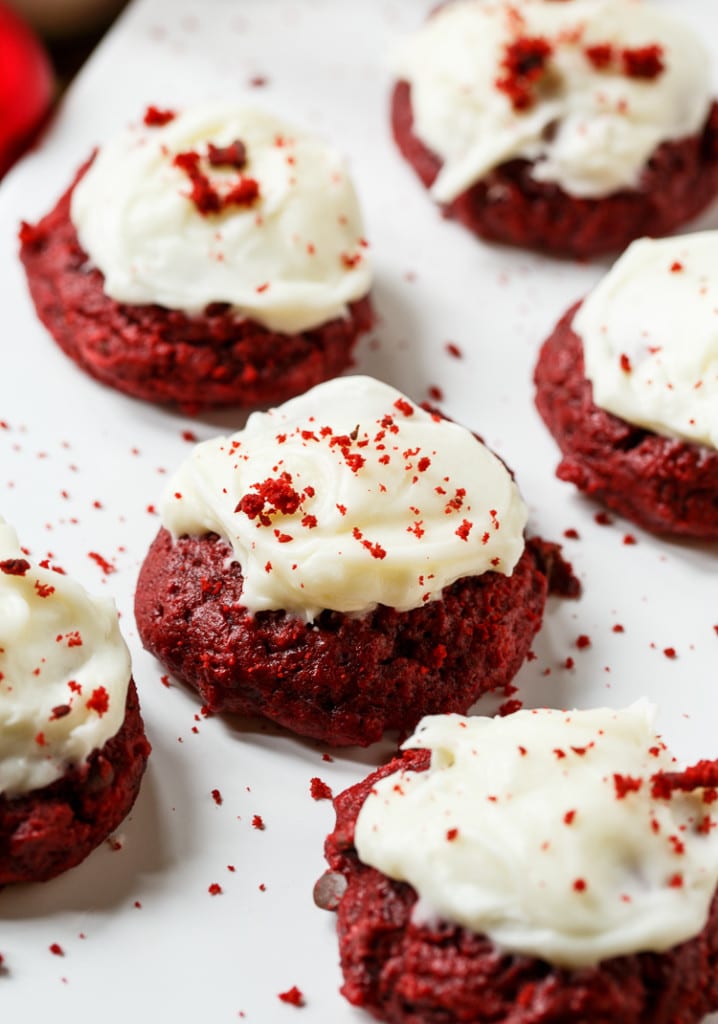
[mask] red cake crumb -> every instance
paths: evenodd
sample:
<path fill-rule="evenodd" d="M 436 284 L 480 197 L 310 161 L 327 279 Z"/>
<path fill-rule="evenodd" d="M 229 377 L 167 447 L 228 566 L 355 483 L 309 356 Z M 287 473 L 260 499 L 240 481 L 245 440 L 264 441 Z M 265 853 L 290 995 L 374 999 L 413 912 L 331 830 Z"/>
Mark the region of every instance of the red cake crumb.
<path fill-rule="evenodd" d="M 265 825 L 263 819 L 259 814 L 255 814 L 252 819 L 251 823 L 253 828 L 259 830 L 265 830 Z"/>
<path fill-rule="evenodd" d="M 148 106 L 143 117 L 143 123 L 149 127 L 160 127 L 165 125 L 175 119 L 176 113 L 170 109 L 164 110 L 160 109 L 154 106 Z"/>
<path fill-rule="evenodd" d="M 333 799 L 333 794 L 330 787 L 318 777 L 313 777 L 310 782 L 310 791 L 312 798 L 316 801 L 328 799 Z"/>
<path fill-rule="evenodd" d="M 301 1007 L 305 1005 L 305 999 L 303 994 L 297 986 L 293 986 L 288 990 L 277 995 L 279 999 L 284 1002 L 297 1007 Z"/>
<path fill-rule="evenodd" d="M 214 789 L 211 791 L 211 795 L 214 801 L 218 806 L 222 805 L 223 799 L 221 793 L 219 789 Z"/>
<path fill-rule="evenodd" d="M 208 888 L 209 895 L 215 896 L 223 893 L 223 889 L 219 883 L 211 883 Z"/>
<path fill-rule="evenodd" d="M 57 956 L 65 956 L 64 951 L 62 947 L 57 943 L 52 943 L 49 947 L 49 951 L 53 954 Z"/>

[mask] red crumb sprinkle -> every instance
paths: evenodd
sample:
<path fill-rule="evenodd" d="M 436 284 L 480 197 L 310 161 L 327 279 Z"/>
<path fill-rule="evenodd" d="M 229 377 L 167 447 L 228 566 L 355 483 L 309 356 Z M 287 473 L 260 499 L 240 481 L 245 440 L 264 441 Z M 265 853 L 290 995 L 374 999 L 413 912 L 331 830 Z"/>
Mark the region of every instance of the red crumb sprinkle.
<path fill-rule="evenodd" d="M 331 755 L 327 753 L 323 753 L 322 756 L 322 760 L 326 762 L 333 762 L 334 760 L 332 756 Z"/>
<path fill-rule="evenodd" d="M 682 888 L 684 883 L 682 873 L 675 873 L 668 881 L 668 886 L 672 888 Z"/>
<path fill-rule="evenodd" d="M 577 878 L 573 883 L 573 887 L 574 891 L 578 892 L 582 892 L 586 891 L 587 887 L 587 882 L 582 878 Z"/>
<path fill-rule="evenodd" d="M 43 732 L 38 732 L 35 737 L 35 743 L 39 746 L 46 746 L 46 740 Z"/>
<path fill-rule="evenodd" d="M 265 825 L 263 819 L 259 814 L 255 814 L 252 819 L 252 827 L 258 830 L 265 830 Z"/>
<path fill-rule="evenodd" d="M 564 531 L 563 536 L 567 539 L 577 540 L 581 538 L 578 532 L 575 528 L 569 528 Z"/>
<path fill-rule="evenodd" d="M 208 886 L 208 893 L 213 896 L 215 896 L 223 893 L 222 886 L 215 882 Z"/>
<path fill-rule="evenodd" d="M 625 629 L 623 625 L 617 623 L 612 627 L 612 631 L 615 633 L 624 633 Z"/>
<path fill-rule="evenodd" d="M 501 64 L 503 74 L 495 83 L 496 88 L 507 95 L 513 108 L 518 111 L 526 110 L 532 106 L 535 100 L 535 90 L 546 71 L 547 62 L 553 51 L 551 43 L 543 37 L 522 36 L 506 44 Z"/>
<path fill-rule="evenodd" d="M 591 640 L 589 636 L 582 634 L 577 637 L 576 642 L 576 647 L 581 650 L 591 647 Z"/>
<path fill-rule="evenodd" d="M 184 430 L 181 434 L 182 439 L 187 442 L 192 443 L 196 443 L 198 440 L 197 435 L 193 431 L 189 430 Z"/>
<path fill-rule="evenodd" d="M 573 657 L 568 656 L 564 662 L 564 667 L 569 670 L 573 668 L 575 664 Z"/>
<path fill-rule="evenodd" d="M 53 955 L 60 956 L 64 956 L 64 951 L 62 947 L 57 943 L 53 943 L 49 946 L 49 950 Z"/>
<path fill-rule="evenodd" d="M 629 546 L 636 545 L 637 541 L 634 535 L 630 534 L 626 534 L 623 538 L 623 545 Z"/>
<path fill-rule="evenodd" d="M 310 792 L 311 796 L 315 801 L 324 800 L 329 800 L 333 799 L 333 794 L 331 788 L 322 780 L 318 777 L 313 777 L 310 781 Z"/>
<path fill-rule="evenodd" d="M 473 524 L 465 518 L 458 528 L 454 531 L 456 536 L 457 536 L 464 541 L 468 541 L 468 537 L 473 526 Z"/>
<path fill-rule="evenodd" d="M 459 359 L 463 358 L 463 353 L 459 346 L 452 342 L 447 342 L 445 345 L 445 349 L 449 355 L 454 358 Z"/>
<path fill-rule="evenodd" d="M 587 58 L 594 67 L 598 70 L 603 70 L 609 67 L 613 61 L 614 57 L 614 51 L 612 46 L 608 42 L 603 44 L 596 44 L 584 47 L 584 52 Z"/>
<path fill-rule="evenodd" d="M 433 401 L 438 402 L 443 401 L 444 397 L 444 393 L 440 387 L 436 385 L 432 385 L 428 387 L 428 392 L 429 398 Z"/>
<path fill-rule="evenodd" d="M 628 77 L 652 80 L 660 76 L 666 68 L 663 59 L 664 53 L 663 49 L 658 43 L 641 47 L 626 48 L 621 51 L 621 56 L 623 71 Z"/>
<path fill-rule="evenodd" d="M 169 109 L 161 109 L 151 105 L 146 108 L 142 123 L 149 127 L 162 127 L 176 118 L 176 112 Z"/>
<path fill-rule="evenodd" d="M 30 570 L 31 566 L 30 562 L 25 559 L 12 558 L 0 561 L 0 572 L 13 576 L 24 576 Z"/>
<path fill-rule="evenodd" d="M 288 990 L 277 995 L 279 999 L 284 1002 L 297 1007 L 301 1007 L 305 1005 L 305 999 L 303 994 L 297 986 L 293 986 Z"/>
<path fill-rule="evenodd" d="M 92 694 L 85 704 L 87 708 L 96 712 L 101 717 L 108 711 L 110 702 L 108 693 L 104 686 L 100 686 L 93 690 Z"/>
<path fill-rule="evenodd" d="M 169 676 L 165 674 L 166 675 L 161 675 L 160 680 L 162 684 L 166 689 L 171 687 Z"/>
<path fill-rule="evenodd" d="M 41 598 L 48 598 L 55 592 L 55 588 L 49 584 L 44 584 L 35 579 L 34 588 L 37 594 Z"/>
<path fill-rule="evenodd" d="M 565 812 L 563 820 L 566 825 L 571 825 L 575 819 L 576 815 L 576 810 L 571 810 Z"/>
<path fill-rule="evenodd" d="M 245 166 L 247 159 L 246 147 L 241 140 L 237 139 L 226 146 L 216 146 L 210 142 L 208 145 L 208 157 L 209 163 L 213 166 L 230 166 L 240 170 Z"/>
<path fill-rule="evenodd" d="M 454 828 L 447 829 L 446 836 L 447 841 L 452 842 L 458 837 L 459 832 L 458 828 Z"/>
<path fill-rule="evenodd" d="M 631 373 L 632 367 L 629 357 L 624 353 L 622 353 L 619 358 L 619 363 L 622 371 L 626 373 Z"/>
<path fill-rule="evenodd" d="M 52 708 L 51 714 L 49 720 L 52 721 L 60 719 L 71 713 L 71 706 L 68 704 L 61 704 Z"/>
<path fill-rule="evenodd" d="M 211 795 L 216 805 L 221 806 L 223 802 L 223 799 L 220 790 L 215 788 L 211 790 Z"/>
<path fill-rule="evenodd" d="M 630 792 L 638 792 L 641 788 L 643 783 L 642 779 L 614 773 L 613 778 L 616 794 L 618 800 L 624 799 Z"/>
<path fill-rule="evenodd" d="M 678 273 L 684 270 L 684 265 L 679 261 L 675 261 L 671 264 L 670 271 L 673 273 Z"/>
<path fill-rule="evenodd" d="M 608 513 L 604 512 L 597 512 L 594 516 L 594 520 L 598 525 L 605 526 L 612 525 L 613 521 L 612 517 Z"/>
<path fill-rule="evenodd" d="M 187 197 L 195 206 L 200 214 L 205 216 L 211 213 L 218 213 L 222 207 L 222 199 L 211 183 L 209 179 L 199 168 L 200 155 L 193 150 L 176 154 L 173 160 L 173 164 L 185 173 L 189 179 L 192 187 Z"/>
<path fill-rule="evenodd" d="M 668 647 L 664 649 L 663 653 L 665 657 L 672 660 L 677 658 L 677 653 L 674 647 Z"/>
<path fill-rule="evenodd" d="M 522 709 L 523 705 L 522 701 L 515 699 L 509 699 L 500 705 L 497 711 L 497 715 L 500 717 L 506 717 Z"/>
<path fill-rule="evenodd" d="M 408 401 L 403 398 L 400 398 L 395 401 L 394 407 L 408 418 L 414 414 L 414 408 Z"/>
<path fill-rule="evenodd" d="M 116 567 L 97 552 L 88 552 L 88 557 L 96 563 L 105 575 L 110 575 L 116 571 Z"/>

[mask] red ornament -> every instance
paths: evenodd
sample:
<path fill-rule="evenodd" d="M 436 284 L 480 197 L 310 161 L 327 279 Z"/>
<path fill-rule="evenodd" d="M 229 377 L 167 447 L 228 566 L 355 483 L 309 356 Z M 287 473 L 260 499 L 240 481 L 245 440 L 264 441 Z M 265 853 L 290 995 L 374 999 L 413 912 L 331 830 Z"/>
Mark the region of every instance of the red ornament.
<path fill-rule="evenodd" d="M 48 58 L 40 42 L 23 20 L 11 9 L 0 2 L 0 178 L 31 143 L 50 111 L 54 89 L 52 69 Z"/>

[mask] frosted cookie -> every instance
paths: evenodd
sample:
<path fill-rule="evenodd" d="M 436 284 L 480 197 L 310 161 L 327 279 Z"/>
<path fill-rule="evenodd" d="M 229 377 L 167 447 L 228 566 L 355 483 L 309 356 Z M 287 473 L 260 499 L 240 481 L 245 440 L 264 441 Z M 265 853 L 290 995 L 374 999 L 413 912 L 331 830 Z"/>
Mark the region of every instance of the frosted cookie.
<path fill-rule="evenodd" d="M 358 200 L 344 159 L 324 142 L 266 112 L 223 101 L 175 113 L 149 108 L 143 121 L 102 146 L 54 209 L 36 225 L 22 224 L 21 254 L 38 315 L 68 356 L 102 382 L 145 400 L 177 403 L 190 411 L 205 406 L 236 404 L 248 406 L 280 401 L 346 369 L 357 337 L 371 326 L 373 315 L 368 297 L 371 275 Z"/>
<path fill-rule="evenodd" d="M 393 132 L 399 148 L 446 213 L 487 239 L 580 258 L 622 249 L 637 236 L 665 234 L 699 213 L 718 193 L 718 106 L 713 102 L 709 56 L 695 32 L 657 4 L 619 0 L 517 0 L 456 0 L 436 8 L 423 27 L 406 40 L 396 56 L 392 113 Z"/>
<path fill-rule="evenodd" d="M 484 692 L 505 686 L 516 674 L 541 623 L 549 579 L 555 575 L 556 548 L 538 541 L 524 543 L 526 508 L 506 467 L 469 431 L 420 408 L 390 386 L 366 377 L 345 377 L 328 382 L 270 412 L 252 414 L 244 431 L 200 444 L 171 481 L 163 503 L 163 525 L 142 566 L 136 592 L 136 619 L 142 641 L 170 672 L 197 689 L 209 709 L 265 716 L 296 732 L 333 744 L 370 744 L 387 729 L 409 730 L 427 711 L 465 710 Z M 576 581 L 567 576 L 564 589 L 575 591 Z"/>
<path fill-rule="evenodd" d="M 0 884 L 46 880 L 79 863 L 125 819 L 135 801 L 150 750 L 144 731 L 127 648 L 119 632 L 116 608 L 111 600 L 92 597 L 64 574 L 30 561 L 20 548 L 14 531 L 0 518 Z"/>
<path fill-rule="evenodd" d="M 563 452 L 557 475 L 599 501 L 647 529 L 660 533 L 710 540 L 718 540 L 718 317 L 718 232 L 706 232 L 658 241 L 646 239 L 635 242 L 582 304 L 564 316 L 542 348 L 535 372 L 537 408 Z"/>
<path fill-rule="evenodd" d="M 714 814 L 718 768 L 712 761 L 681 772 L 655 732 L 653 708 L 642 701 L 625 710 L 523 711 L 498 719 L 435 716 L 424 719 L 399 757 L 335 799 L 337 823 L 325 846 L 330 869 L 314 890 L 318 905 L 336 910 L 345 997 L 390 1024 L 445 1024 L 449 1022 L 532 1024 L 697 1024 L 718 1006 L 718 836 Z"/>

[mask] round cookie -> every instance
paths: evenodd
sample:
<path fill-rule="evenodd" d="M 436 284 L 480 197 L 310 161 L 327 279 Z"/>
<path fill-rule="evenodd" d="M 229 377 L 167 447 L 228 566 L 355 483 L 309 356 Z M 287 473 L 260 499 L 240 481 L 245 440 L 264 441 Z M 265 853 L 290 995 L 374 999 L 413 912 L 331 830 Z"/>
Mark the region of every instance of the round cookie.
<path fill-rule="evenodd" d="M 315 901 L 325 909 L 336 910 L 344 997 L 389 1024 L 497 1024 L 574 1024 L 577 1020 L 600 1024 L 697 1024 L 718 1006 L 718 900 L 715 895 L 716 848 L 707 825 L 702 833 L 688 825 L 687 854 L 678 854 L 684 809 L 670 795 L 684 785 L 697 818 L 706 823 L 716 770 L 714 761 L 683 773 L 673 772 L 663 747 L 657 756 L 644 751 L 645 778 L 620 774 L 628 765 L 619 740 L 608 759 L 607 796 L 619 808 L 620 834 L 601 830 L 594 817 L 604 808 L 576 801 L 574 791 L 546 781 L 540 768 L 535 768 L 533 784 L 515 768 L 502 772 L 515 750 L 529 773 L 532 758 L 542 756 L 529 719 L 539 711 L 492 721 L 499 728 L 516 718 L 521 724 L 517 746 L 515 727 L 509 724 L 504 755 L 494 765 L 482 760 L 485 782 L 467 790 L 477 816 L 460 817 L 450 750 L 463 762 L 457 743 L 422 739 L 422 726 L 399 757 L 335 798 L 337 822 L 324 847 L 330 869 L 315 887 Z M 606 894 L 624 908 L 619 928 L 632 951 L 569 960 L 591 931 L 592 915 L 601 915 Z M 452 920 L 407 878 L 423 869 L 456 885 L 455 902 L 467 914 L 485 915 L 504 934 L 501 943 L 485 930 Z M 568 917 L 562 957 L 511 948 L 506 939 L 511 930 L 526 932 L 524 915 L 532 900 L 539 909 L 538 942 L 551 938 L 567 902 L 580 905 L 575 918 Z M 696 886 L 702 890 L 695 922 L 682 930 L 693 934 L 673 943 L 668 932 L 659 940 L 644 939 L 653 922 L 682 916 L 682 904 L 695 897 Z M 584 742 L 568 732 L 554 746 L 564 753 L 558 772 L 589 771 L 594 748 L 581 755 Z M 400 805 L 413 797 L 423 775 L 442 773 L 442 781 L 424 788 L 436 796 L 412 822 Z M 430 731 L 460 728 L 476 747 L 488 734 L 471 731 L 480 720 L 443 716 L 422 723 Z M 366 859 L 367 832 L 381 836 L 386 827 L 382 856 L 396 865 L 390 873 Z M 556 841 L 581 827 L 588 839 L 564 850 Z M 540 885 L 542 857 L 556 870 L 543 890 Z M 504 828 L 498 817 L 502 803 L 515 813 Z M 533 787 L 538 814 L 523 802 L 523 794 Z M 436 856 L 442 845 L 457 855 L 452 862 Z M 593 854 L 591 864 L 570 856 L 581 849 Z M 701 880 L 701 849 L 711 845 L 703 860 L 709 881 Z M 638 881 L 635 864 L 647 865 L 647 878 Z M 601 887 L 602 861 L 607 866 L 608 890 Z M 655 877 L 649 861 L 658 849 L 659 865 Z M 557 753 L 546 748 L 543 759 L 559 763 Z"/>
<path fill-rule="evenodd" d="M 120 635 L 113 602 L 92 597 L 64 575 L 31 563 L 20 549 L 14 532 L 0 519 L 0 597 L 3 609 L 0 631 L 0 885 L 47 880 L 76 865 L 115 830 L 127 816 L 136 799 L 150 749 L 145 733 L 126 647 Z"/>
<path fill-rule="evenodd" d="M 397 146 L 445 212 L 485 239 L 539 250 L 550 254 L 585 258 L 621 249 L 638 236 L 667 234 L 699 213 L 718 194 L 718 106 L 712 102 L 709 61 L 699 39 L 668 13 L 647 4 L 625 4 L 618 0 L 576 0 L 566 3 L 455 0 L 438 8 L 398 54 L 391 123 Z"/>
<path fill-rule="evenodd" d="M 523 542 L 524 506 L 506 469 L 468 431 L 420 409 L 395 390 L 369 378 L 338 378 L 268 414 L 254 414 L 243 433 L 202 444 L 169 485 L 163 513 L 165 524 L 150 549 L 139 575 L 135 608 L 141 641 L 172 673 L 198 690 L 209 709 L 265 716 L 298 733 L 337 745 L 373 743 L 387 729 L 409 730 L 426 711 L 467 709 L 481 693 L 505 686 L 517 672 L 539 627 L 550 582 L 575 593 L 575 584 L 553 545 Z"/>
<path fill-rule="evenodd" d="M 148 108 L 143 125 L 133 127 L 98 150 L 54 209 L 36 225 L 22 224 L 21 253 L 37 314 L 67 355 L 98 380 L 143 400 L 178 404 L 187 410 L 231 404 L 251 406 L 284 400 L 347 368 L 357 336 L 371 328 L 370 273 L 358 202 L 344 160 L 323 143 L 268 114 L 225 103 L 176 113 Z"/>
<path fill-rule="evenodd" d="M 718 252 L 718 234 L 713 232 L 655 242 L 648 239 L 634 244 L 589 298 L 566 313 L 542 347 L 535 370 L 536 406 L 563 454 L 556 474 L 617 513 L 656 533 L 710 540 L 718 540 L 718 439 L 711 410 L 717 401 L 718 336 L 713 321 L 711 295 L 715 295 L 713 251 Z M 585 354 L 589 343 L 591 364 L 587 373 Z"/>

